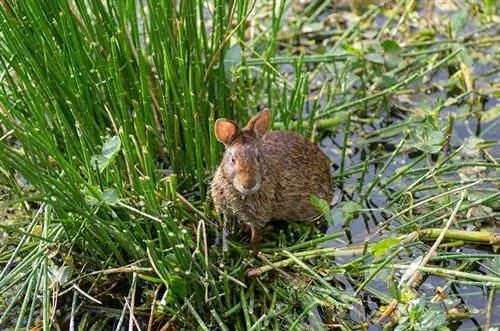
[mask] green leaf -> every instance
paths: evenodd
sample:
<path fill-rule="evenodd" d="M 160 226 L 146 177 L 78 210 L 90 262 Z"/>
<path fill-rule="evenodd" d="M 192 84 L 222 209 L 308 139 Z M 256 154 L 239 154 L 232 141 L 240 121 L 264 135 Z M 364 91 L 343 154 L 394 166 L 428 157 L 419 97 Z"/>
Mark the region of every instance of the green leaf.
<path fill-rule="evenodd" d="M 117 195 L 116 190 L 112 189 L 108 189 L 104 191 L 103 196 L 103 202 L 111 206 L 115 206 L 120 200 L 118 196 Z"/>
<path fill-rule="evenodd" d="M 102 200 L 102 193 L 98 187 L 96 186 L 90 186 L 85 190 L 81 192 L 85 194 L 84 200 L 85 199 L 86 204 L 90 206 L 95 206 L 99 204 L 100 200 Z"/>
<path fill-rule="evenodd" d="M 370 252 L 375 256 L 380 256 L 386 254 L 392 247 L 401 242 L 401 240 L 397 238 L 387 238 L 389 239 L 384 239 L 370 246 Z"/>
<path fill-rule="evenodd" d="M 102 154 L 94 154 L 96 155 L 92 155 L 91 160 L 91 162 L 90 160 L 93 169 L 95 170 L 99 170 L 100 173 L 102 173 L 105 168 L 109 165 L 109 159 L 105 158 Z"/>
<path fill-rule="evenodd" d="M 349 223 L 352 219 L 356 217 L 357 213 L 361 210 L 361 206 L 359 203 L 351 201 L 347 201 L 349 202 L 344 202 L 340 207 L 340 209 L 344 217 L 346 223 Z"/>
<path fill-rule="evenodd" d="M 397 53 L 401 51 L 401 49 L 398 43 L 394 40 L 388 39 L 389 40 L 385 40 L 381 43 L 382 49 L 383 47 L 384 52 L 391 53 Z"/>
<path fill-rule="evenodd" d="M 464 142 L 464 147 L 461 153 L 462 154 L 469 157 L 478 158 L 480 157 L 480 152 L 481 148 L 477 145 L 485 141 L 483 139 L 475 136 L 471 136 L 467 138 L 466 138 Z"/>
<path fill-rule="evenodd" d="M 53 283 L 59 285 L 57 286 L 61 286 L 67 283 L 70 279 L 72 275 L 73 269 L 69 266 L 64 266 L 58 267 L 54 264 L 53 264 L 49 266 L 49 276 L 52 282 Z"/>
<path fill-rule="evenodd" d="M 456 51 L 460 49 L 461 51 L 458 55 L 458 59 L 464 64 L 470 67 L 471 66 L 473 65 L 472 53 L 470 49 L 466 47 L 461 44 L 456 43 L 452 43 L 452 51 Z"/>
<path fill-rule="evenodd" d="M 117 154 L 120 150 L 121 146 L 121 140 L 117 135 L 108 139 L 103 145 L 101 150 L 101 154 L 96 154 L 92 155 L 91 160 L 91 165 L 94 170 L 99 170 L 100 174 L 106 169 L 113 160 Z"/>
<path fill-rule="evenodd" d="M 371 53 L 364 56 L 365 59 L 371 62 L 380 64 L 384 64 L 384 58 L 380 55 L 375 53 Z"/>
<path fill-rule="evenodd" d="M 121 141 L 119 137 L 120 136 L 114 136 L 110 138 L 104 143 L 104 144 L 102 148 L 102 156 L 108 159 L 112 159 L 119 152 L 121 145 Z"/>
<path fill-rule="evenodd" d="M 392 274 L 387 277 L 386 278 L 386 284 L 388 292 L 395 298 L 399 301 L 401 298 L 402 293 L 398 287 L 398 285 L 395 280 L 394 275 L 391 273 Z"/>
<path fill-rule="evenodd" d="M 382 78 L 382 82 L 380 86 L 380 87 L 384 89 L 396 85 L 398 82 L 396 78 L 392 75 L 388 74 L 383 74 L 381 80 Z"/>
<path fill-rule="evenodd" d="M 424 123 L 414 128 L 411 132 L 411 138 L 410 145 L 415 148 L 424 152 L 432 154 L 436 153 L 440 151 L 443 145 L 444 139 L 444 135 L 441 131 L 431 127 L 428 123 Z"/>
<path fill-rule="evenodd" d="M 334 222 L 329 204 L 326 200 L 320 198 L 315 196 L 310 196 L 310 201 L 314 208 L 321 213 L 330 224 L 334 224 Z"/>
<path fill-rule="evenodd" d="M 435 303 L 429 303 L 420 316 L 420 320 L 419 327 L 420 330 L 435 330 L 440 327 L 446 325 L 446 313 L 443 306 L 439 304 Z"/>
<path fill-rule="evenodd" d="M 471 66 L 473 65 L 473 61 L 471 51 L 469 48 L 465 47 L 463 47 L 461 52 L 458 55 L 459 60 L 466 65 L 470 67 Z"/>
<path fill-rule="evenodd" d="M 419 256 L 413 260 L 405 271 L 403 275 L 401 277 L 400 281 L 398 285 L 400 287 L 408 280 L 409 280 L 412 275 L 417 271 L 420 264 L 423 259 L 423 256 Z"/>
<path fill-rule="evenodd" d="M 433 113 L 433 109 L 429 103 L 430 102 L 426 99 L 422 99 L 419 103 L 420 108 L 425 114 L 426 115 L 430 115 Z"/>
<path fill-rule="evenodd" d="M 88 190 L 84 191 L 85 195 L 85 200 L 87 204 L 91 206 L 95 206 L 101 203 L 104 203 L 111 206 L 115 206 L 120 200 L 115 190 L 113 189 L 106 189 L 103 193 L 98 186 L 91 186 Z"/>

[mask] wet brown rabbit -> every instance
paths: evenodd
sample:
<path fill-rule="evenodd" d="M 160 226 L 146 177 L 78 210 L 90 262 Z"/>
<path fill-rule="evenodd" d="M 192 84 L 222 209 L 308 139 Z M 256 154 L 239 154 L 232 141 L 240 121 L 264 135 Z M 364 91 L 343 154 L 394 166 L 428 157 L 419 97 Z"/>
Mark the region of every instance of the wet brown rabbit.
<path fill-rule="evenodd" d="M 253 116 L 242 130 L 234 121 L 222 118 L 215 122 L 215 133 L 217 140 L 223 143 L 226 149 L 223 159 L 216 172 L 211 185 L 211 191 L 215 206 L 218 212 L 247 224 L 251 230 L 251 243 L 255 254 L 259 251 L 262 228 L 272 220 L 303 221 L 313 220 L 319 214 L 311 204 L 309 199 L 312 195 L 322 198 L 329 202 L 332 197 L 332 180 L 329 168 L 329 159 L 317 146 L 301 136 L 292 132 L 279 131 L 269 132 L 271 113 L 267 108 Z"/>

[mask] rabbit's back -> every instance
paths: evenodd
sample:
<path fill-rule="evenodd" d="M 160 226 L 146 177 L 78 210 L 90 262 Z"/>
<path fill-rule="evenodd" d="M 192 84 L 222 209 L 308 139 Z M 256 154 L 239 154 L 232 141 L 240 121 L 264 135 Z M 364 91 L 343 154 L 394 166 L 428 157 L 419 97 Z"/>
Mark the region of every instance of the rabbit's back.
<path fill-rule="evenodd" d="M 279 219 L 305 221 L 315 217 L 318 213 L 309 202 L 312 195 L 322 198 L 329 202 L 332 198 L 332 180 L 327 156 L 314 144 L 305 138 L 292 132 L 283 131 L 267 132 L 262 139 L 261 151 L 267 170 L 263 181 L 268 181 L 274 192 L 273 201 L 266 202 L 273 205 L 271 219 Z M 261 201 L 265 205 L 266 201 Z"/>

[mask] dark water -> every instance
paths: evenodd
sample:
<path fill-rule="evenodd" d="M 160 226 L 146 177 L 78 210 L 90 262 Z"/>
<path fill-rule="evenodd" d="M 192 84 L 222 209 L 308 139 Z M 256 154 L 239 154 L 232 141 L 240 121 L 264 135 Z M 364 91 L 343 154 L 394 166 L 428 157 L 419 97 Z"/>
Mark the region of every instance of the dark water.
<path fill-rule="evenodd" d="M 364 210 L 350 224 L 348 236 L 327 242 L 323 246 L 341 247 L 363 244 L 368 237 L 373 243 L 384 238 L 384 231 L 376 234 L 380 224 L 390 216 L 384 209 L 390 201 L 384 193 L 375 188 L 366 202 L 356 191 L 362 176 L 358 173 L 344 178 L 337 183 L 334 200 L 339 204 L 346 201 L 358 201 Z M 467 96 L 458 104 L 443 108 L 439 113 L 439 121 L 442 128 L 448 127 L 450 114 L 458 115 L 470 112 L 470 116 L 462 116 L 454 122 L 450 143 L 451 153 L 473 137 L 489 141 L 496 141 L 496 145 L 487 149 L 493 158 L 500 158 L 500 137 L 499 120 L 480 122 L 470 109 L 488 110 L 498 105 L 498 99 L 487 93 L 482 93 L 480 105 L 469 105 Z M 481 329 L 484 324 L 485 313 L 488 302 L 489 288 L 462 284 L 431 275 L 427 277 L 419 289 L 419 295 L 431 299 L 435 294 L 435 288 L 446 287 L 445 293 L 451 298 L 459 300 L 475 317 L 450 324 L 451 329 Z M 377 125 L 351 127 L 345 169 L 349 170 L 353 166 L 362 164 L 366 158 L 371 159 L 377 147 L 392 152 L 403 135 L 380 139 L 367 145 L 364 138 L 375 130 L 405 122 L 406 116 L 396 109 L 392 109 L 391 114 Z M 446 87 L 446 82 L 451 78 L 447 69 L 435 72 L 425 84 L 429 89 L 419 90 L 422 80 L 416 82 L 412 86 L 417 92 L 407 96 L 410 108 L 418 107 L 422 100 L 427 100 L 429 105 L 435 105 L 439 98 L 444 101 L 451 97 L 456 97 L 457 93 L 445 88 L 441 89 L 436 87 Z M 321 140 L 321 147 L 334 163 L 335 174 L 339 173 L 338 169 L 340 161 L 344 136 L 344 130 L 341 125 L 334 133 Z M 387 169 L 382 181 L 401 167 L 415 160 L 419 153 L 399 153 Z M 369 312 L 380 308 L 380 303 L 374 301 L 368 295 L 364 307 L 358 307 L 359 311 L 366 312 L 367 316 L 359 316 L 357 312 L 353 312 L 351 317 L 355 321 L 369 320 L 368 316 Z M 417 257 L 425 255 L 428 250 L 424 247 L 401 253 L 393 262 L 408 264 Z M 472 67 L 473 77 L 478 77 L 493 70 L 499 64 L 486 61 L 475 61 Z M 475 81 L 475 91 L 490 90 L 494 83 L 498 84 L 498 75 L 494 74 Z M 372 182 L 384 164 L 384 160 L 378 164 L 370 164 L 364 178 L 364 189 Z M 388 293 L 385 278 L 389 272 L 383 271 L 369 284 L 383 293 Z M 491 253 L 488 247 L 476 247 L 452 248 L 451 252 L 478 253 Z M 391 185 L 400 188 L 411 185 L 418 177 L 405 175 Z M 327 233 L 346 230 L 342 221 L 328 227 Z M 456 171 L 439 176 L 443 179 L 459 181 Z M 479 264 L 473 263 L 473 269 L 482 274 L 491 274 L 491 272 Z M 479 50 L 485 57 L 494 55 L 494 48 L 483 47 Z M 413 198 L 429 197 L 442 191 L 423 191 Z M 348 281 L 341 276 L 336 279 L 342 282 L 350 294 L 354 291 Z M 500 294 L 494 298 L 493 311 L 500 312 Z M 470 20 L 466 32 L 479 28 L 477 20 Z M 429 166 L 428 159 L 424 157 L 413 169 Z M 494 312 L 491 325 L 496 326 L 500 325 L 500 316 Z M 450 17 L 450 11 L 437 10 L 436 16 Z M 494 228 L 488 230 L 500 232 L 496 226 L 500 220 L 497 216 L 491 224 Z M 381 26 L 386 18 L 380 15 L 376 20 L 376 25 Z M 341 264 L 352 259 L 339 258 L 335 261 Z M 478 161 L 487 161 L 483 154 L 478 154 Z M 486 184 L 482 186 L 494 190 L 496 185 Z M 482 259 L 481 263 L 490 266 L 490 261 Z M 495 30 L 485 32 L 486 35 L 495 35 Z M 379 325 L 371 325 L 369 329 L 379 329 Z M 487 170 L 490 178 L 498 176 Z M 323 81 L 327 75 L 318 75 Z M 395 275 L 400 275 L 405 271 L 398 271 Z M 420 14 L 426 8 L 420 8 Z M 398 224 L 396 219 L 392 224 Z M 426 184 L 433 183 L 427 180 Z M 433 245 L 431 240 L 428 245 Z"/>

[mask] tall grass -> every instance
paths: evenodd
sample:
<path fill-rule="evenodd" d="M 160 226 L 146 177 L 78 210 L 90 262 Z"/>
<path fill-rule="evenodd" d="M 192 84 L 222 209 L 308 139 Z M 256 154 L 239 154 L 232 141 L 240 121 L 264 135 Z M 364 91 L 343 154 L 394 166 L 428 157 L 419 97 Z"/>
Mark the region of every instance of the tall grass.
<path fill-rule="evenodd" d="M 320 329 L 326 327 L 320 317 L 346 329 L 356 327 L 350 321 L 350 307 L 361 304 L 360 296 L 369 293 L 387 305 L 398 295 L 381 293 L 368 283 L 384 268 L 406 269 L 415 266 L 392 263 L 414 237 L 415 226 L 438 226 L 444 219 L 482 204 L 492 204 L 500 199 L 496 191 L 468 203 L 455 195 L 479 184 L 475 179 L 460 184 L 435 178 L 474 164 L 494 169 L 497 161 L 447 163 L 461 151 L 460 147 L 435 163 L 426 151 L 413 162 L 402 167 L 394 161 L 399 155 L 422 147 L 412 134 L 420 126 L 437 135 L 437 112 L 473 94 L 464 77 L 457 84 L 461 94 L 421 116 L 408 115 L 402 123 L 373 131 L 359 146 L 395 138 L 397 148 L 389 153 L 373 153 L 358 165 L 348 161 L 352 130 L 379 123 L 393 111 L 389 97 L 413 88 L 442 67 L 452 71 L 464 63 L 462 51 L 476 41 L 449 35 L 450 46 L 429 51 L 425 42 L 380 44 L 358 47 L 351 46 L 364 40 L 362 23 L 372 22 L 384 9 L 370 6 L 351 27 L 325 36 L 329 49 L 323 54 L 297 54 L 292 45 L 301 34 L 281 32 L 292 5 L 284 1 L 265 3 L 250 1 L 106 1 L 96 0 L 74 1 L 0 1 L 0 174 L 6 194 L 0 208 L 14 211 L 10 221 L 0 224 L 13 238 L 12 243 L 0 256 L 0 299 L 8 298 L 0 314 L 0 326 L 13 318 L 18 328 L 42 324 L 44 329 L 92 325 L 105 329 L 138 323 L 144 328 L 178 326 L 206 329 L 296 328 L 306 323 Z M 277 233 L 278 248 L 264 248 L 273 255 L 273 264 L 264 257 L 265 267 L 250 257 L 244 244 L 231 241 L 228 253 L 213 243 L 224 237 L 220 219 L 212 211 L 206 187 L 223 151 L 211 131 L 216 117 L 229 117 L 243 123 L 260 102 L 272 105 L 275 128 L 297 130 L 315 140 L 323 132 L 343 123 L 336 180 L 349 189 L 349 179 L 355 179 L 358 202 L 343 208 L 346 230 L 311 239 L 310 231 L 298 225 L 288 233 Z M 396 242 L 350 247 L 343 250 L 315 246 L 349 234 L 349 224 L 354 215 L 375 212 L 388 213 L 386 227 L 404 238 Z M 378 39 L 404 22 L 412 2 L 403 0 L 377 33 Z M 321 1 L 313 1 L 298 18 L 298 27 L 312 23 L 325 8 Z M 498 284 L 498 276 L 451 272 L 455 277 Z M 356 290 L 347 291 L 332 280 L 339 271 Z M 267 14 L 263 24 L 249 26 L 258 8 Z M 386 195 L 387 207 L 375 207 L 371 198 Z M 433 207 L 413 218 L 413 204 Z M 436 189 L 446 201 L 445 207 L 429 198 Z M 343 265 L 332 261 L 334 257 L 360 255 Z M 295 265 L 299 273 L 292 275 L 280 268 Z M 389 254 L 383 259 L 372 258 L 377 249 Z M 369 167 L 375 168 L 375 179 L 365 177 Z M 433 215 L 449 205 L 457 211 L 445 211 L 438 216 Z M 444 269 L 427 267 L 426 272 L 442 273 Z M 303 261 L 313 258 L 319 259 L 314 267 Z M 247 278 L 247 270 L 257 275 L 262 278 Z M 411 183 L 401 187 L 401 176 Z M 435 238 L 434 231 L 420 235 Z M 435 180 L 434 188 L 422 185 Z M 276 269 L 278 277 L 265 274 Z M 483 182 L 495 182 L 492 174 Z"/>
<path fill-rule="evenodd" d="M 231 99 L 231 83 L 226 74 L 224 56 L 230 45 L 227 38 L 235 21 L 244 19 L 248 4 L 240 2 L 231 13 L 225 1 L 214 1 L 211 32 L 206 26 L 207 10 L 201 1 L 182 1 L 177 6 L 167 1 L 124 2 L 80 1 L 25 1 L 3 3 L 0 27 L 3 41 L 0 50 L 1 65 L 3 69 L 0 98 L 2 124 L 5 128 L 0 147 L 3 176 L 14 184 L 18 173 L 36 190 L 36 194 L 20 194 L 15 202 L 33 200 L 41 202 L 45 217 L 34 217 L 27 233 L 18 233 L 38 248 L 27 255 L 17 255 L 13 262 L 22 256 L 32 263 L 10 263 L 4 270 L 0 288 L 15 284 L 21 275 L 27 275 L 30 281 L 43 274 L 43 281 L 30 282 L 29 291 L 24 286 L 26 303 L 34 305 L 41 290 L 48 295 L 48 267 L 65 265 L 84 273 L 140 261 L 155 268 L 157 281 L 167 284 L 168 311 L 173 314 L 184 304 L 186 293 L 204 292 L 198 277 L 206 267 L 201 256 L 193 255 L 195 238 L 188 222 L 198 222 L 196 216 L 187 214 L 177 199 L 177 189 L 195 190 L 200 201 L 206 198 L 206 179 L 219 160 L 220 148 L 210 131 L 215 117 L 222 116 L 233 117 L 246 111 L 247 100 L 243 94 L 236 98 L 244 109 Z M 54 257 L 49 255 L 51 245 L 57 245 L 60 250 Z M 43 299 L 42 310 L 49 313 L 50 302 Z M 49 315 L 43 314 L 43 324 L 48 327 Z M 33 228 L 42 228 L 43 232 L 34 235 Z M 195 308 L 203 302 L 194 297 Z M 165 174 L 173 175 L 162 181 Z"/>

